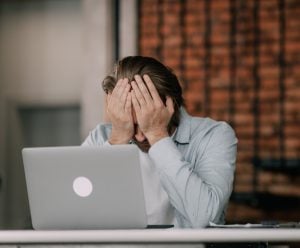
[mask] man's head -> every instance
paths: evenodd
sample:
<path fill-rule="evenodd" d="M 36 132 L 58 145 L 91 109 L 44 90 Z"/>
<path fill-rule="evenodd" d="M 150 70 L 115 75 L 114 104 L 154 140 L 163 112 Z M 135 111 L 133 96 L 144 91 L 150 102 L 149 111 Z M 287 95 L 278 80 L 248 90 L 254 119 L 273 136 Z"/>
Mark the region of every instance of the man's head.
<path fill-rule="evenodd" d="M 112 92 L 118 80 L 121 79 L 128 78 L 129 82 L 133 81 L 135 75 L 139 75 L 142 77 L 146 74 L 150 77 L 158 92 L 161 98 L 164 103 L 166 102 L 166 96 L 170 96 L 173 101 L 174 105 L 174 113 L 171 119 L 168 128 L 169 132 L 170 131 L 179 125 L 179 110 L 182 105 L 184 105 L 184 100 L 182 96 L 182 90 L 178 80 L 175 74 L 171 70 L 155 59 L 150 57 L 134 56 L 129 56 L 131 57 L 126 57 L 118 62 L 115 67 L 114 71 L 112 75 L 108 76 L 103 80 L 102 85 L 103 89 L 107 94 Z"/>

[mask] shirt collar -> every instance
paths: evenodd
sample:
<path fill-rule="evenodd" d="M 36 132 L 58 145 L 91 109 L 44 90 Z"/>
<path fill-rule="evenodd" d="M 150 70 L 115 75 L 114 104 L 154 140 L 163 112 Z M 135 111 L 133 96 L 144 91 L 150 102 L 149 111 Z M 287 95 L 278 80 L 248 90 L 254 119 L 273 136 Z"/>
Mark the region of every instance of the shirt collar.
<path fill-rule="evenodd" d="M 190 142 L 191 130 L 191 122 L 192 118 L 186 111 L 182 106 L 180 109 L 180 116 L 179 125 L 174 136 L 174 141 L 175 141 L 182 144 L 187 144 Z"/>

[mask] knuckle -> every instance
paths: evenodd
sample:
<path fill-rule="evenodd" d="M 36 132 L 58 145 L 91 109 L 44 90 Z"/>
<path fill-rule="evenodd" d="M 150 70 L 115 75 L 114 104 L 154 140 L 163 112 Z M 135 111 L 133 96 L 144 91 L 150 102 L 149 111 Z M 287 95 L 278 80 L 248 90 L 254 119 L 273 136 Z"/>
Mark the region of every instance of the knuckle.
<path fill-rule="evenodd" d="M 155 109 L 156 108 L 152 105 L 151 105 L 149 106 L 148 107 L 149 111 L 153 112 Z"/>
<path fill-rule="evenodd" d="M 164 106 L 163 105 L 161 102 L 158 102 L 156 105 L 157 109 L 162 110 Z"/>

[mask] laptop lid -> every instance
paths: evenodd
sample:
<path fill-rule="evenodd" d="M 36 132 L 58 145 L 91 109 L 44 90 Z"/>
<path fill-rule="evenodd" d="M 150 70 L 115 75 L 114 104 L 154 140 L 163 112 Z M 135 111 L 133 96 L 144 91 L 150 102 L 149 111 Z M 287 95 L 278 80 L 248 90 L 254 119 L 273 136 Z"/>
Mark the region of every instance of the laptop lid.
<path fill-rule="evenodd" d="M 108 147 L 55 147 L 33 148 L 24 148 L 22 151 L 29 202 L 33 228 L 36 229 L 121 229 L 144 228 L 147 226 L 147 221 L 143 191 L 143 187 L 139 159 L 138 148 L 133 145 L 115 145 Z"/>

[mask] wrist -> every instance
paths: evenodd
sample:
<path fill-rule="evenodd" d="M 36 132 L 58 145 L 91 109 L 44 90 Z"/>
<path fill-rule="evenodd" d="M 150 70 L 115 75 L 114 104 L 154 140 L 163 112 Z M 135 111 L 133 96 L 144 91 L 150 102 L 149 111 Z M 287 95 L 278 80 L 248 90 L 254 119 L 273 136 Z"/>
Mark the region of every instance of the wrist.
<path fill-rule="evenodd" d="M 161 132 L 157 132 L 145 134 L 145 135 L 147 138 L 147 139 L 151 146 L 153 145 L 160 140 L 166 137 L 169 137 L 169 135 L 167 131 L 159 131 Z"/>
<path fill-rule="evenodd" d="M 108 140 L 109 144 L 114 145 L 129 144 L 130 138 L 129 140 L 125 139 L 110 139 Z"/>
<path fill-rule="evenodd" d="M 113 133 L 112 133 L 109 139 L 108 138 L 108 142 L 112 145 L 123 144 L 128 144 L 132 137 L 131 137 L 128 135 L 123 135 L 125 134 L 120 135 Z"/>

